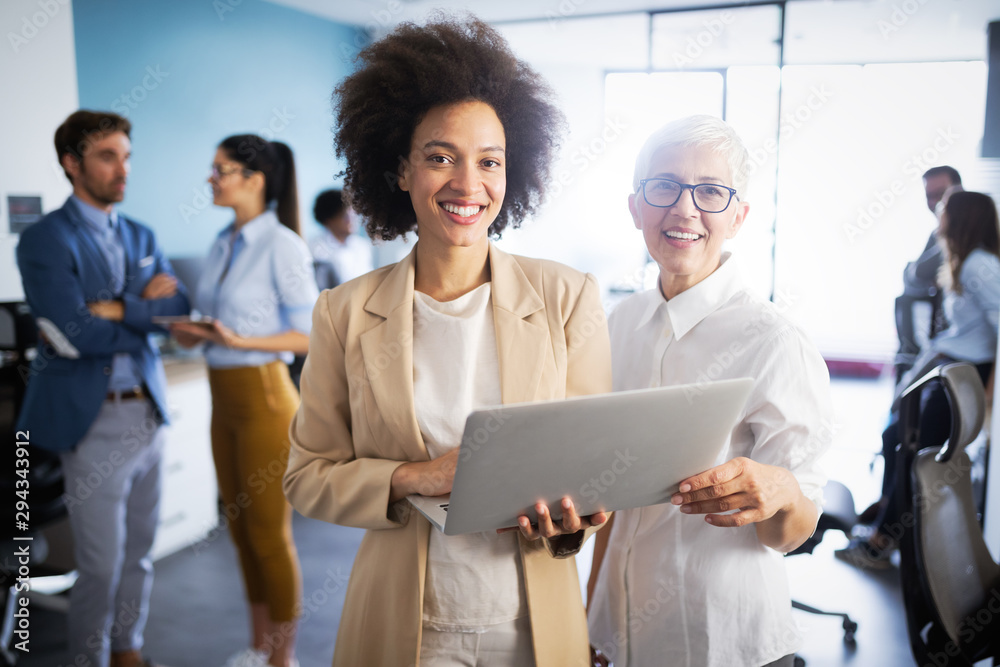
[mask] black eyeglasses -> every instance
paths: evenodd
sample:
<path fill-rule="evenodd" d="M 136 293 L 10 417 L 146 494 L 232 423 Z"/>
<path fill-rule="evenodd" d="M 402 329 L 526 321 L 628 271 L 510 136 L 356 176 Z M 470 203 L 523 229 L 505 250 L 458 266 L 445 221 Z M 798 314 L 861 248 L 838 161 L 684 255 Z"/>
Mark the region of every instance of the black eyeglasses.
<path fill-rule="evenodd" d="M 230 175 L 241 171 L 245 177 L 249 177 L 254 171 L 246 167 L 232 166 L 227 168 L 221 165 L 216 164 L 212 164 L 210 170 L 210 176 L 216 180 L 219 180 Z"/>
<path fill-rule="evenodd" d="M 714 184 L 700 184 L 694 185 L 681 183 L 668 179 L 658 178 L 640 180 L 640 188 L 646 202 L 652 206 L 662 208 L 674 206 L 679 200 L 684 190 L 691 189 L 694 206 L 701 211 L 707 213 L 718 213 L 726 210 L 737 191 L 726 186 Z"/>

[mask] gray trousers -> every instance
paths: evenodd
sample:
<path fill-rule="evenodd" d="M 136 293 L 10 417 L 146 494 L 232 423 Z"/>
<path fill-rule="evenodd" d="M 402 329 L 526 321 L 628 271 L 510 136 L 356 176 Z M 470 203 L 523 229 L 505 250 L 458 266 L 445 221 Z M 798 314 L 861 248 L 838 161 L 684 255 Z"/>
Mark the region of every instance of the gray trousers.
<path fill-rule="evenodd" d="M 64 499 L 67 504 L 79 577 L 71 590 L 68 639 L 72 664 L 103 667 L 109 664 L 109 651 L 121 652 L 141 649 L 152 583 L 152 563 L 149 557 L 159 513 L 162 441 L 162 430 L 149 401 L 143 399 L 109 400 L 104 402 L 96 420 L 75 449 L 62 455 L 65 489 Z"/>

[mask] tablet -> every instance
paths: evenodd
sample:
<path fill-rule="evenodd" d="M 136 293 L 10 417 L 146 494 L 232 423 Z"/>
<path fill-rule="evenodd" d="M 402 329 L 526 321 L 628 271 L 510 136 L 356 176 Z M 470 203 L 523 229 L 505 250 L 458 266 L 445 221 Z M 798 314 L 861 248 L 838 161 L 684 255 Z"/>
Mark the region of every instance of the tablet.
<path fill-rule="evenodd" d="M 211 317 L 199 316 L 155 316 L 151 317 L 152 324 L 167 325 L 178 323 L 185 323 L 209 326 L 213 326 L 213 320 Z"/>

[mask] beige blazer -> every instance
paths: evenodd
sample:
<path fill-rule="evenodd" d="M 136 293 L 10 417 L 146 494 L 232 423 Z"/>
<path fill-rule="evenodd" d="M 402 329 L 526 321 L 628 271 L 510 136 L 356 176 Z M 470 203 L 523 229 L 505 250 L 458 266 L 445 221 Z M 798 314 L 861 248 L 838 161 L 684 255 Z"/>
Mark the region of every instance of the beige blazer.
<path fill-rule="evenodd" d="M 390 480 L 395 468 L 405 462 L 429 460 L 414 411 L 412 343 L 415 252 L 406 258 L 321 294 L 314 311 L 308 355 L 301 378 L 301 406 L 290 428 L 291 450 L 283 487 L 291 504 L 304 515 L 337 524 L 367 529 L 353 566 L 336 643 L 334 666 L 418 666 L 427 550 L 431 525 L 405 501 L 389 504 Z M 557 263 L 509 255 L 490 245 L 492 294 L 503 403 L 510 403 L 609 392 L 611 388 L 610 343 L 596 279 Z M 520 546 L 536 661 L 540 667 L 589 665 L 588 634 L 573 555 L 592 530 L 563 538 L 559 544 L 521 541 Z M 567 457 L 574 443 L 567 443 Z"/>

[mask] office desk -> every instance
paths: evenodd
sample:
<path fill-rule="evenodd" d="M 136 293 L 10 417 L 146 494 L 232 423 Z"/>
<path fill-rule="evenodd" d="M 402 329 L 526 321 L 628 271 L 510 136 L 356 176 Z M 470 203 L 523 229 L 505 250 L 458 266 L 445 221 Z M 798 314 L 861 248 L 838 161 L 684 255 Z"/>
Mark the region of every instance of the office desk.
<path fill-rule="evenodd" d="M 152 553 L 154 560 L 167 556 L 204 538 L 218 523 L 217 487 L 210 446 L 210 430 L 211 400 L 206 368 L 202 360 L 165 360 L 165 367 L 168 383 L 168 402 L 171 424 L 166 431 L 162 469 L 163 473 L 160 518 Z"/>

